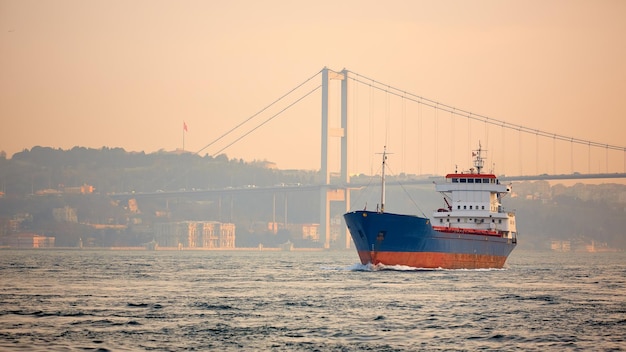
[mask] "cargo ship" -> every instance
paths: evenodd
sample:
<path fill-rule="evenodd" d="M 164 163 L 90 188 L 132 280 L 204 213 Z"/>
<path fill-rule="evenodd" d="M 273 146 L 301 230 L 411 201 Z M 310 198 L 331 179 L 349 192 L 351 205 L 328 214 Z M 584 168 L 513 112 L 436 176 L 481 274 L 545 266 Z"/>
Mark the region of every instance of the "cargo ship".
<path fill-rule="evenodd" d="M 517 243 L 517 233 L 514 212 L 504 210 L 501 202 L 502 198 L 511 192 L 511 186 L 500 183 L 494 173 L 482 173 L 484 164 L 483 151 L 479 142 L 479 148 L 472 153 L 474 167 L 465 172 L 447 174 L 444 181 L 435 183 L 435 189 L 442 194 L 445 206 L 434 211 L 432 219 L 420 216 L 385 212 L 385 168 L 387 157 L 386 148 L 382 155 L 382 171 L 381 200 L 375 211 L 362 210 L 349 212 L 344 215 L 345 222 L 351 235 L 362 264 L 393 266 L 405 266 L 417 268 L 467 269 L 502 268 Z"/>

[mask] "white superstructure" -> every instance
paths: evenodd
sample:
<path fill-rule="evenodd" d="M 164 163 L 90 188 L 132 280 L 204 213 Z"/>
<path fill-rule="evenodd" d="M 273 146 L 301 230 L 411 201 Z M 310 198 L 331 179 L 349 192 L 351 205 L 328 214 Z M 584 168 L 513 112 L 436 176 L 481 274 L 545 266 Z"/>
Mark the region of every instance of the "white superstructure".
<path fill-rule="evenodd" d="M 473 152 L 475 168 L 466 173 L 455 173 L 446 175 L 445 182 L 436 184 L 436 190 L 443 194 L 446 207 L 438 209 L 433 215 L 433 228 L 438 231 L 496 236 L 508 238 L 516 238 L 515 213 L 504 211 L 501 202 L 502 197 L 511 192 L 511 186 L 501 184 L 495 175 L 482 173 L 483 164 L 482 151 L 479 145 L 479 149 Z"/>

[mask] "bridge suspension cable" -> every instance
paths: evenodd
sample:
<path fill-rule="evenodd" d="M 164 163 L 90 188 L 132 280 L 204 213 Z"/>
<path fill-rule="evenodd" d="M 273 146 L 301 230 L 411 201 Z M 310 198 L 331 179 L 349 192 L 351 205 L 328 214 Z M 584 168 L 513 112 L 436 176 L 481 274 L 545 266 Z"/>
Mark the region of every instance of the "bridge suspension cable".
<path fill-rule="evenodd" d="M 374 89 L 412 101 L 434 109 L 449 112 L 455 115 L 501 127 L 510 129 L 521 133 L 534 134 L 538 137 L 539 136 L 583 145 L 622 151 L 626 152 L 626 147 L 613 145 L 562 135 L 507 122 L 502 120 L 494 119 L 483 115 L 477 114 L 420 96 L 391 86 L 370 78 L 351 71 L 346 71 L 351 74 L 346 76 L 355 82 L 370 86 Z"/>
<path fill-rule="evenodd" d="M 320 74 L 321 70 L 320 70 L 300 84 L 295 87 L 259 111 L 246 119 L 217 138 L 196 152 L 196 154 L 200 154 L 204 150 L 219 141 L 239 128 L 274 105 L 298 89 L 307 83 Z M 294 102 L 286 108 L 282 110 L 271 118 L 247 133 L 243 136 L 247 135 L 276 116 L 284 111 L 288 108 L 295 104 Z M 215 155 L 227 148 L 223 148 L 217 153 L 213 153 Z M 312 91 L 305 95 L 306 96 L 312 93 Z M 231 146 L 234 142 L 228 145 L 227 147 Z M 241 139 L 240 136 L 235 142 Z M 313 90 L 317 90 L 320 86 L 319 86 Z M 303 97 L 296 101 L 296 102 L 300 101 Z"/>
<path fill-rule="evenodd" d="M 214 157 L 218 155 L 226 149 L 245 137 L 257 129 L 261 127 L 276 117 L 314 92 L 319 89 L 322 85 L 318 85 L 318 86 L 314 88 L 307 93 L 296 100 L 278 112 L 262 122 L 258 125 L 242 135 L 216 152 L 212 156 Z"/>
<path fill-rule="evenodd" d="M 209 147 L 236 130 L 251 120 L 295 91 L 320 74 L 320 71 L 283 95 L 261 110 L 217 138 L 195 153 L 200 154 L 205 149 Z M 211 155 L 211 157 L 215 157 L 228 148 L 248 135 L 264 125 L 278 116 L 317 90 L 322 86 L 320 84 L 279 111 L 236 139 Z M 167 185 L 173 184 L 175 180 L 171 180 Z M 186 173 L 189 173 L 188 169 Z"/>

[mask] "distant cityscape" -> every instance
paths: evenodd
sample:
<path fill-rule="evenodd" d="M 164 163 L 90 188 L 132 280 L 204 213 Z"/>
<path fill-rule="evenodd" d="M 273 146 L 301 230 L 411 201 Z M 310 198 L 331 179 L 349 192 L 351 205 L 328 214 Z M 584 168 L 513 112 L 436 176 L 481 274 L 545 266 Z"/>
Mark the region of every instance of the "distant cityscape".
<path fill-rule="evenodd" d="M 204 250 L 267 249 L 290 250 L 299 249 L 293 244 L 303 240 L 310 244 L 307 248 L 320 248 L 319 223 L 288 224 L 276 222 L 253 222 L 245 231 L 249 233 L 264 233 L 276 236 L 281 231 L 289 234 L 285 241 L 268 245 L 259 243 L 237 246 L 237 227 L 233 222 L 179 220 L 175 221 L 161 221 L 150 224 L 143 224 L 142 213 L 135 198 L 130 198 L 125 205 L 116 204 L 127 210 L 128 216 L 126 224 L 83 222 L 79 221 L 77 208 L 66 206 L 51 209 L 51 215 L 56 223 L 82 225 L 91 229 L 79 237 L 76 243 L 57 244 L 54 236 L 27 230 L 33 221 L 33 215 L 28 213 L 16 213 L 11 218 L 1 222 L 0 235 L 0 248 L 28 249 L 39 248 L 98 248 L 152 250 Z M 515 185 L 514 199 L 537 202 L 545 206 L 555 204 L 562 195 L 574 194 L 575 199 L 596 202 L 612 198 L 614 202 L 622 207 L 622 211 L 626 213 L 626 188 L 618 185 L 602 185 L 565 187 L 561 185 L 551 186 L 546 182 L 523 182 Z M 605 241 L 598 241 L 581 236 L 568 239 L 547 239 L 543 248 L 558 252 L 602 252 L 618 250 Z M 33 200 L 76 195 L 88 196 L 94 194 L 95 186 L 85 184 L 80 186 L 38 190 L 34 192 Z M 128 233 L 129 229 L 136 233 L 143 233 L 144 242 L 119 241 L 115 243 L 105 243 L 102 239 L 104 233 Z M 335 219 L 331 225 L 333 242 L 337 242 L 342 224 L 341 219 Z M 171 214 L 163 209 L 154 212 L 156 218 L 167 219 L 171 218 Z M 0 193 L 0 197 L 5 198 L 4 193 Z"/>
<path fill-rule="evenodd" d="M 133 246 L 123 243 L 119 243 L 108 248 L 114 249 L 181 250 L 213 250 L 236 249 L 236 225 L 232 223 L 227 223 L 215 221 L 178 221 L 156 222 L 149 228 L 142 226 L 141 217 L 129 217 L 129 224 L 106 224 L 86 222 L 79 222 L 76 208 L 66 206 L 58 208 L 52 208 L 51 212 L 55 222 L 67 224 L 80 224 L 88 227 L 96 233 L 104 231 L 126 231 L 132 227 L 135 231 L 143 229 L 148 234 L 146 238 L 152 235 L 152 241 Z M 104 247 L 97 236 L 81 236 L 75 245 L 58 247 L 55 242 L 55 237 L 28 231 L 28 226 L 33 220 L 32 215 L 27 213 L 19 213 L 4 222 L 0 236 L 0 248 L 25 249 L 48 248 L 100 248 Z M 287 224 L 275 222 L 255 222 L 252 227 L 252 232 L 277 234 L 281 230 L 287 230 L 293 237 L 273 248 L 294 250 L 293 241 L 303 240 L 315 244 L 320 243 L 319 224 L 315 223 Z M 71 195 L 94 195 L 95 186 L 85 184 L 77 187 L 61 187 L 57 189 L 43 189 L 35 191 L 30 199 L 44 198 L 53 196 L 60 197 Z M 130 198 L 124 207 L 131 214 L 140 215 L 141 211 L 135 198 Z M 333 240 L 337 239 L 340 224 L 336 220 L 331 227 Z M 156 218 L 169 218 L 171 214 L 166 211 L 155 211 Z M 251 249 L 265 249 L 261 243 Z M 0 198 L 5 196 L 2 191 Z"/>
<path fill-rule="evenodd" d="M 232 223 L 226 223 L 215 221 L 169 221 L 153 223 L 149 231 L 153 236 L 153 240 L 134 247 L 121 244 L 111 248 L 118 249 L 179 250 L 189 249 L 198 250 L 236 249 L 236 225 Z M 45 248 L 55 248 L 55 237 L 45 235 L 32 232 L 28 232 L 25 225 L 32 221 L 32 215 L 27 213 L 18 213 L 8 220 L 0 233 L 0 247 L 22 249 Z M 140 217 L 129 217 L 130 224 L 113 224 L 83 223 L 79 222 L 76 208 L 65 206 L 60 208 L 52 208 L 52 215 L 56 223 L 77 224 L 85 225 L 96 231 L 110 230 L 117 231 L 125 231 L 134 225 L 135 231 L 142 222 Z M 267 232 L 275 234 L 284 229 L 297 236 L 295 240 L 301 239 L 316 243 L 320 243 L 319 228 L 318 223 L 286 224 L 274 222 L 263 223 L 257 222 L 252 230 L 256 232 Z M 34 197 L 42 197 L 70 195 L 89 195 L 94 193 L 95 187 L 86 184 L 78 187 L 63 187 L 59 189 L 45 189 L 34 192 Z M 103 247 L 97 237 L 81 236 L 76 244 L 77 248 L 90 248 Z M 136 199 L 130 198 L 125 208 L 132 214 L 141 214 Z M 167 218 L 170 214 L 164 211 L 157 211 L 155 216 Z M 338 226 L 333 226 L 333 238 L 336 239 L 338 232 Z M 263 250 L 263 244 L 256 247 Z M 277 248 L 285 249 L 284 245 Z M 294 246 L 289 246 L 290 251 Z M 0 197 L 4 197 L 3 192 Z"/>
<path fill-rule="evenodd" d="M 123 150 L 105 148 L 97 150 L 81 148 L 65 151 L 48 148 L 35 148 L 15 155 L 12 159 L 0 158 L 0 249 L 65 248 L 82 249 L 97 248 L 149 250 L 305 250 L 325 248 L 319 222 L 319 191 L 309 190 L 285 191 L 281 185 L 310 185 L 319 182 L 316 172 L 297 170 L 279 170 L 269 161 L 247 163 L 222 156 L 214 158 L 181 153 L 127 153 Z M 566 252 L 600 252 L 626 249 L 626 185 L 613 183 L 597 184 L 552 185 L 547 181 L 514 182 L 512 196 L 504 201 L 505 206 L 517 212 L 520 248 Z M 426 214 L 442 206 L 442 198 L 428 185 L 416 185 L 409 187 L 389 187 L 387 197 L 405 213 L 415 212 L 414 202 L 400 201 L 409 192 Z M 341 217 L 342 209 L 335 209 L 330 220 L 329 249 L 346 249 L 352 244 L 345 236 L 345 225 Z M 378 204 L 377 194 L 363 187 L 352 191 L 351 199 L 359 204 Z M 162 190 L 218 190 L 212 193 L 177 192 L 168 197 Z M 405 180 L 415 175 L 397 175 L 389 177 L 388 184 Z M 353 180 L 365 185 L 371 177 L 364 175 L 354 175 Z M 153 197 L 138 199 L 134 193 L 151 193 Z M 263 187 L 272 188 L 271 192 L 261 193 Z M 128 196 L 113 198 L 110 194 L 123 194 Z"/>

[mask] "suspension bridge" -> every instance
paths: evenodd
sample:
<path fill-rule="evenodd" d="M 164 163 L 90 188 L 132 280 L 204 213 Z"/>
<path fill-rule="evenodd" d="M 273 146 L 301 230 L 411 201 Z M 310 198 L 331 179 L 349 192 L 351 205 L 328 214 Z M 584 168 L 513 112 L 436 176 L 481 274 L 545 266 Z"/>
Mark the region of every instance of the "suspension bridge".
<path fill-rule="evenodd" d="M 491 164 L 488 168 L 501 175 L 517 176 L 558 175 L 596 175 L 601 179 L 606 175 L 626 173 L 626 147 L 614 145 L 513 123 L 483 115 L 415 94 L 348 70 L 336 71 L 323 68 L 251 116 L 243 120 L 199 150 L 198 154 L 208 151 L 213 157 L 225 152 L 238 144 L 245 144 L 248 137 L 265 128 L 272 129 L 271 122 L 286 114 L 289 118 L 321 121 L 320 173 L 342 172 L 342 181 L 350 174 L 373 174 L 378 164 L 376 153 L 384 146 L 399 157 L 400 173 L 423 175 L 442 175 L 454 168 L 471 164 L 471 151 L 481 142 Z M 307 102 L 317 105 L 307 116 L 289 115 L 290 111 Z M 309 130 L 291 133 L 311 134 Z"/>
<path fill-rule="evenodd" d="M 626 147 L 614 145 L 513 123 L 483 115 L 415 94 L 348 70 L 335 71 L 325 67 L 290 90 L 253 115 L 243 120 L 196 152 L 218 156 L 241 142 L 245 145 L 247 137 L 265 128 L 279 116 L 288 115 L 291 109 L 314 99 L 322 108 L 315 113 L 320 119 L 320 145 L 319 184 L 293 189 L 320 190 L 320 237 L 325 239 L 325 248 L 329 247 L 330 211 L 330 202 L 345 203 L 345 211 L 350 209 L 350 188 L 361 186 L 351 182 L 351 175 L 375 175 L 379 164 L 377 153 L 384 147 L 397 155 L 396 163 L 401 167 L 394 173 L 438 176 L 471 166 L 471 152 L 481 143 L 491 164 L 485 168 L 500 175 L 502 180 L 529 180 L 626 178 Z M 240 192 L 243 190 L 199 191 L 200 193 Z M 301 145 L 289 145 L 284 151 L 293 153 Z M 162 198 L 166 193 L 142 195 Z M 265 189 L 255 188 L 244 191 L 261 192 Z M 293 133 L 312 133 L 306 130 Z M 271 186 L 265 191 L 274 191 Z"/>

